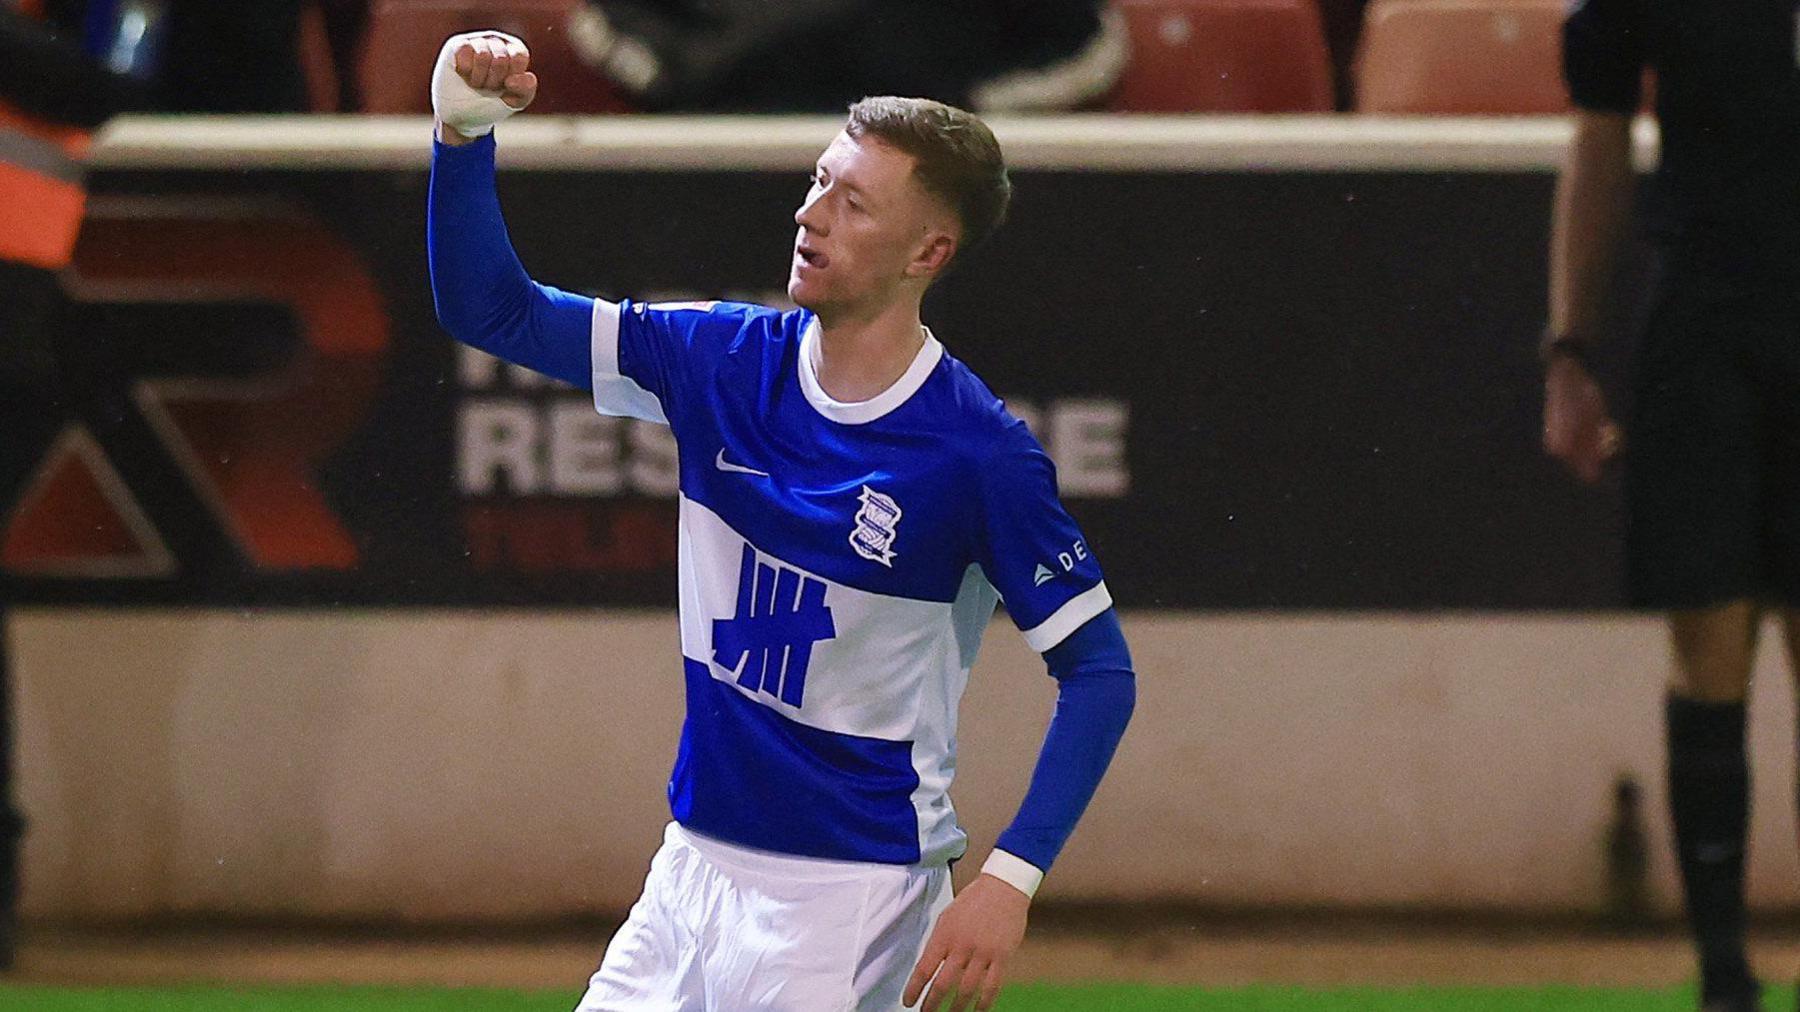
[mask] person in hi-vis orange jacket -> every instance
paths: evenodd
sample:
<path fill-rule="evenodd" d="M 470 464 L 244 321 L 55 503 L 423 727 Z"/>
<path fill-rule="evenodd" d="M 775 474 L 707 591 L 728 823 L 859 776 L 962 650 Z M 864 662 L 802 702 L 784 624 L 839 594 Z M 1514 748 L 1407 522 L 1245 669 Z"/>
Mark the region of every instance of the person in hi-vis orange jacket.
<path fill-rule="evenodd" d="M 61 427 L 63 414 L 53 335 L 63 298 L 57 273 L 70 263 L 85 206 L 82 167 L 93 129 L 134 100 L 136 86 L 88 57 L 71 35 L 61 32 L 41 0 L 0 0 L 0 532 L 51 437 Z M 6 573 L 0 569 L 0 970 L 11 966 L 14 956 L 19 844 L 24 824 L 13 803 L 11 697 L 5 650 L 5 608 L 11 592 Z"/>

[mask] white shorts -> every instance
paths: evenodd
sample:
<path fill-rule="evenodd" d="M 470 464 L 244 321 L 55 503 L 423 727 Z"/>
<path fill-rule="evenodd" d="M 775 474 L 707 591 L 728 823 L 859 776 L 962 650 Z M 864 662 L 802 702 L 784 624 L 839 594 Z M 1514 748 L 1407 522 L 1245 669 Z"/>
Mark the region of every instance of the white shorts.
<path fill-rule="evenodd" d="M 612 941 L 575 1012 L 892 1012 L 900 1008 L 903 991 L 934 923 L 951 898 L 949 869 L 811 859 L 744 848 L 699 835 L 671 823 L 651 864 L 642 895 Z"/>

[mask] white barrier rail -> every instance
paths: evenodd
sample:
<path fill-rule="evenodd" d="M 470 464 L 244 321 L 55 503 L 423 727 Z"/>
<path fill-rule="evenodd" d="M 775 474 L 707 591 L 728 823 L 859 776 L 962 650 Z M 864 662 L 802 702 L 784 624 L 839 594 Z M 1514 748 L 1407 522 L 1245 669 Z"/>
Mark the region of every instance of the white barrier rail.
<path fill-rule="evenodd" d="M 1336 171 L 1553 171 L 1560 163 L 1572 129 L 1566 118 L 1395 118 L 1348 116 L 1074 116 L 997 118 L 992 122 L 1014 168 L 1040 170 L 1329 172 Z M 121 116 L 102 130 L 92 160 L 98 169 L 418 169 L 428 164 L 430 123 L 425 117 L 323 116 Z M 804 170 L 843 123 L 837 117 L 527 116 L 499 127 L 502 163 L 509 168 L 555 170 Z M 1654 164 L 1658 136 L 1654 122 L 1640 119 L 1634 132 L 1640 169 Z"/>

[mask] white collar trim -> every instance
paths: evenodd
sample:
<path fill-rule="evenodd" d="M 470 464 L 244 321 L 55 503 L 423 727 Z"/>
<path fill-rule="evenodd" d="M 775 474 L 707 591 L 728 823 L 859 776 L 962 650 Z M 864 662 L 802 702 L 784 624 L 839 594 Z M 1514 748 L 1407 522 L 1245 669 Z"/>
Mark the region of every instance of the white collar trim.
<path fill-rule="evenodd" d="M 855 402 L 837 402 L 824 391 L 817 377 L 818 360 L 821 354 L 818 319 L 814 316 L 801 334 L 798 369 L 801 388 L 808 402 L 826 418 L 844 424 L 862 424 L 874 421 L 898 408 L 923 385 L 943 356 L 943 345 L 924 327 L 925 342 L 906 371 L 889 387 L 871 399 Z"/>

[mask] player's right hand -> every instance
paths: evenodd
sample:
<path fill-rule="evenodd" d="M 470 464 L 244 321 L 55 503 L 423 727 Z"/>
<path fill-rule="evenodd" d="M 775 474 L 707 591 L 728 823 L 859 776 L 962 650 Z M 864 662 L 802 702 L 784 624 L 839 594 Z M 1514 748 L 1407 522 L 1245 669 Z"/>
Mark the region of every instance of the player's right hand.
<path fill-rule="evenodd" d="M 1604 394 L 1596 380 L 1579 362 L 1567 356 L 1555 356 L 1550 360 L 1546 373 L 1543 438 L 1545 450 L 1584 482 L 1591 484 L 1599 481 L 1608 465 L 1619 453 L 1622 441 L 1619 427 L 1611 417 Z"/>
<path fill-rule="evenodd" d="M 520 39 L 497 31 L 481 31 L 452 36 L 441 49 L 432 80 L 432 104 L 439 123 L 467 139 L 482 136 L 490 132 L 495 124 L 526 107 L 536 97 L 538 77 L 529 70 L 530 56 L 528 48 Z"/>

